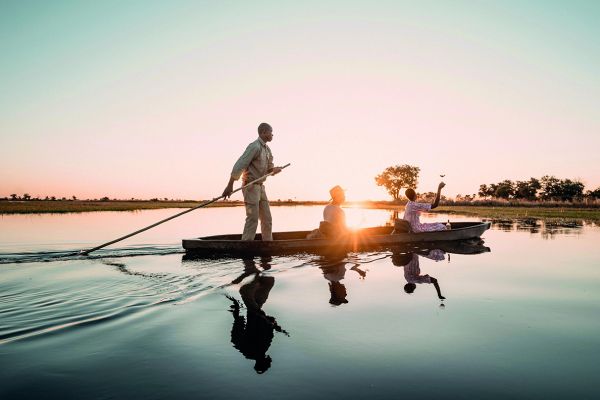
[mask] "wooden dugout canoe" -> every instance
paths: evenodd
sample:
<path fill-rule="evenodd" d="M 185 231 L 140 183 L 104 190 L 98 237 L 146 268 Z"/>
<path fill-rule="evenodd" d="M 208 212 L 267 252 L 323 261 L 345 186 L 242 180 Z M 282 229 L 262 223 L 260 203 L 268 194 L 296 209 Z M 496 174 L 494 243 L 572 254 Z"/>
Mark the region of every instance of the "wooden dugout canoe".
<path fill-rule="evenodd" d="M 241 234 L 217 235 L 191 239 L 184 239 L 181 244 L 187 253 L 214 255 L 223 254 L 270 255 L 296 253 L 316 253 L 366 250 L 376 248 L 386 248 L 413 243 L 446 242 L 478 238 L 492 225 L 488 222 L 453 222 L 451 230 L 431 232 L 390 234 L 394 228 L 390 226 L 363 228 L 343 237 L 334 239 L 321 238 L 317 239 L 305 239 L 311 231 L 273 232 L 273 241 L 262 241 L 261 235 L 257 234 L 254 241 L 241 241 Z"/>

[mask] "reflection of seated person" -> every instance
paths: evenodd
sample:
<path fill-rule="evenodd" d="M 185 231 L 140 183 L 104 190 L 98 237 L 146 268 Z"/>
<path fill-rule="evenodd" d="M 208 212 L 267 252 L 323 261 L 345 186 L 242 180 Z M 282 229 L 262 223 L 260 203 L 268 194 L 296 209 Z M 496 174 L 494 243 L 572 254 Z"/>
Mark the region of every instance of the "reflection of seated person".
<path fill-rule="evenodd" d="M 345 262 L 336 266 L 332 266 L 323 268 L 323 275 L 329 282 L 330 298 L 329 303 L 333 305 L 338 306 L 342 304 L 348 303 L 347 296 L 347 291 L 345 285 L 341 281 L 345 276 Z"/>
<path fill-rule="evenodd" d="M 345 278 L 346 267 L 345 254 L 340 258 L 334 259 L 328 258 L 322 259 L 320 268 L 322 269 L 324 278 L 329 281 L 330 298 L 329 303 L 336 306 L 343 304 L 348 303 L 346 287 L 341 281 Z M 366 276 L 366 271 L 364 271 L 359 268 L 359 264 L 354 264 L 350 269 L 358 273 L 363 280 Z"/>
<path fill-rule="evenodd" d="M 348 231 L 346 224 L 345 211 L 340 207 L 345 201 L 345 195 L 344 190 L 339 186 L 337 185 L 329 191 L 331 196 L 331 202 L 323 209 L 323 220 L 320 224 L 319 229 L 312 231 L 308 236 L 309 239 L 328 237 L 328 238 L 337 237 L 344 234 Z"/>
<path fill-rule="evenodd" d="M 446 184 L 442 182 L 438 185 L 438 190 L 434 201 L 432 204 L 426 203 L 416 202 L 417 198 L 416 192 L 410 188 L 405 191 L 406 196 L 409 200 L 405 207 L 405 210 L 403 219 L 409 222 L 413 232 L 429 232 L 447 230 L 446 225 L 442 223 L 421 223 L 419 220 L 419 212 L 428 211 L 435 208 L 439 205 L 441 194 L 441 190 Z"/>
<path fill-rule="evenodd" d="M 413 293 L 416 288 L 416 284 L 429 283 L 433 284 L 436 290 L 439 299 L 446 299 L 442 295 L 437 279 L 426 274 L 422 276 L 419 265 L 419 256 L 415 253 L 394 253 L 392 256 L 392 263 L 396 266 L 404 266 L 404 276 L 407 282 L 404 288 L 405 292 L 409 294 Z M 423 255 L 424 257 L 432 259 L 436 261 L 440 261 L 444 259 L 444 252 L 440 250 L 434 249 Z"/>
<path fill-rule="evenodd" d="M 271 366 L 271 357 L 266 354 L 274 336 L 273 330 L 287 334 L 277 323 L 274 317 L 267 315 L 262 309 L 274 284 L 274 277 L 261 275 L 257 272 L 254 279 L 241 287 L 239 291 L 247 311 L 246 319 L 240 315 L 241 306 L 238 300 L 230 296 L 226 296 L 232 301 L 231 311 L 234 317 L 234 321 L 231 333 L 231 341 L 234 347 L 247 358 L 255 361 L 254 369 L 260 374 L 266 372 Z"/>

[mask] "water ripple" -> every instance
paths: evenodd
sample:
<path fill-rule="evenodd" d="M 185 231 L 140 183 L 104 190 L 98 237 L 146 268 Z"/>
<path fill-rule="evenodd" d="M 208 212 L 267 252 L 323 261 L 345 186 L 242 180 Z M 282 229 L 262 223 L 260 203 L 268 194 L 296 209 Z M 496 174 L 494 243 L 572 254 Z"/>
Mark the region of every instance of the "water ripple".
<path fill-rule="evenodd" d="M 102 250 L 90 257 L 73 256 L 69 257 L 56 257 L 64 253 L 32 253 L 13 255 L 0 254 L 0 262 L 15 264 L 7 267 L 7 279 L 0 284 L 0 345 L 23 340 L 30 340 L 41 335 L 64 333 L 74 329 L 106 323 L 157 307 L 168 305 L 176 306 L 190 303 L 216 290 L 222 290 L 228 286 L 238 284 L 247 277 L 257 272 L 269 274 L 280 274 L 300 268 L 317 268 L 322 262 L 320 257 L 307 254 L 252 259 L 230 258 L 195 259 L 179 258 L 177 254 L 183 253 L 179 247 L 141 246 L 143 247 Z M 348 255 L 347 259 L 354 263 L 367 263 L 390 256 L 386 253 L 358 253 Z M 61 263 L 43 264 L 55 260 L 66 261 Z M 166 260 L 155 255 L 168 256 Z M 39 263 L 30 263 L 34 259 Z"/>
<path fill-rule="evenodd" d="M 154 245 L 152 246 L 133 246 L 121 248 L 100 249 L 89 255 L 84 255 L 80 254 L 81 250 L 42 251 L 34 252 L 4 253 L 0 253 L 0 264 L 44 262 L 66 261 L 92 259 L 130 257 L 149 255 L 166 255 L 184 253 L 184 250 L 179 246 L 168 246 L 170 245 L 160 246 Z"/>

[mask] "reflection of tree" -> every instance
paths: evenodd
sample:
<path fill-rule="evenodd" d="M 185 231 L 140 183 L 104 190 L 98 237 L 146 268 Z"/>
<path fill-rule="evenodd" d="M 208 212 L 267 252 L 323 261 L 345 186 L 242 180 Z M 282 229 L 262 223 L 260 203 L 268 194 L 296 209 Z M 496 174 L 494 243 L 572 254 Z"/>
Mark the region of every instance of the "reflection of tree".
<path fill-rule="evenodd" d="M 500 230 L 505 231 L 512 231 L 514 228 L 514 220 L 495 219 L 491 221 L 493 227 Z"/>
<path fill-rule="evenodd" d="M 254 369 L 260 374 L 264 373 L 270 368 L 272 360 L 270 356 L 266 354 L 274 337 L 274 330 L 289 336 L 287 332 L 280 327 L 274 317 L 268 315 L 261 309 L 267 300 L 270 292 L 274 285 L 275 277 L 262 275 L 252 259 L 244 259 L 245 272 L 232 283 L 239 283 L 246 277 L 254 275 L 252 281 L 241 286 L 239 290 L 244 306 L 235 298 L 227 296 L 232 302 L 231 309 L 234 319 L 231 334 L 231 341 L 234 347 L 247 358 L 255 361 Z M 261 263 L 263 270 L 271 267 L 264 259 Z M 245 306 L 247 311 L 245 319 L 239 312 Z"/>
<path fill-rule="evenodd" d="M 584 225 L 582 220 L 569 220 L 565 219 L 544 221 L 540 219 L 532 218 L 519 218 L 514 220 L 498 219 L 494 219 L 490 220 L 493 228 L 504 231 L 515 231 L 529 232 L 533 234 L 538 233 L 545 239 L 552 239 L 555 235 L 566 234 L 580 233 Z"/>
<path fill-rule="evenodd" d="M 538 233 L 540 229 L 540 222 L 535 219 L 530 218 L 526 218 L 521 220 L 517 220 L 516 227 L 516 231 L 521 231 L 533 233 Z"/>

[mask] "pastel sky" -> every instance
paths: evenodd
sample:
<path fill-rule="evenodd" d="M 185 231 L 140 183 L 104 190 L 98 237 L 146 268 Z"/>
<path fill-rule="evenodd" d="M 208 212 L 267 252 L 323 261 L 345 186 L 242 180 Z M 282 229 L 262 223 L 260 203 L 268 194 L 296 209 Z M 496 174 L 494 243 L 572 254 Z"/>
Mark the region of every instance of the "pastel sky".
<path fill-rule="evenodd" d="M 91 197 L 143 198 L 160 197 L 198 199 L 217 197 L 222 192 L 234 162 L 256 135 L 256 126 L 264 120 L 274 127 L 273 151 L 276 164 L 292 163 L 285 172 L 267 182 L 270 199 L 328 199 L 328 189 L 337 184 L 347 188 L 348 200 L 387 199 L 385 191 L 374 184 L 374 176 L 390 165 L 407 163 L 421 167 L 419 191 L 434 190 L 441 173 L 446 174 L 447 195 L 475 193 L 480 184 L 547 174 L 583 180 L 588 190 L 600 186 L 600 2 L 596 1 L 156 1 L 0 1 L 0 196 L 19 194 Z"/>

